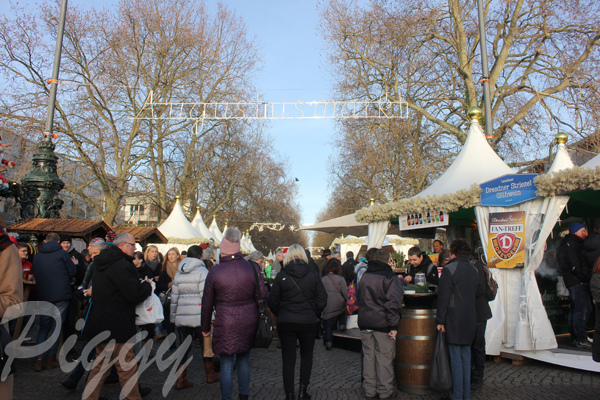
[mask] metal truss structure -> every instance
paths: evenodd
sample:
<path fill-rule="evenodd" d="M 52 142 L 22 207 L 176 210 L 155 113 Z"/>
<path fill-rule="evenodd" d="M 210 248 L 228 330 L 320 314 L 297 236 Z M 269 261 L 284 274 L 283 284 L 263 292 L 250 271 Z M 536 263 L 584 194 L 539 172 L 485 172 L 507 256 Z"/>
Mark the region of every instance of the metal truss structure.
<path fill-rule="evenodd" d="M 318 101 L 274 102 L 256 101 L 252 102 L 192 103 L 154 102 L 154 92 L 151 91 L 136 119 L 163 120 L 193 120 L 197 121 L 212 120 L 290 120 L 335 118 L 350 119 L 404 119 L 409 117 L 409 110 L 407 101 L 394 101 L 384 98 L 374 101 L 336 101 L 322 100 Z"/>

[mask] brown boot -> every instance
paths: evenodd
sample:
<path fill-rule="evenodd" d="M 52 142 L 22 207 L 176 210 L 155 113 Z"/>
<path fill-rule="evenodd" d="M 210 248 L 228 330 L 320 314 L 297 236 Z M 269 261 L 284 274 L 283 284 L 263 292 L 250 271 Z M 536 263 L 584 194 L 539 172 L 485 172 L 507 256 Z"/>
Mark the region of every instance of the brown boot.
<path fill-rule="evenodd" d="M 56 357 L 57 356 L 50 356 L 49 355 L 47 364 L 46 369 L 50 370 L 51 369 L 59 368 L 60 366 L 60 365 Z"/>
<path fill-rule="evenodd" d="M 39 357 L 37 357 L 35 362 L 34 371 L 39 372 L 41 372 L 44 368 L 44 366 L 45 358 Z"/>
<path fill-rule="evenodd" d="M 184 389 L 188 388 L 193 387 L 193 383 L 187 381 L 187 368 L 183 368 L 182 364 L 178 368 L 178 373 L 179 373 L 176 384 L 175 389 Z"/>
<path fill-rule="evenodd" d="M 213 383 L 218 382 L 220 378 L 220 374 L 214 371 L 214 364 L 212 358 L 203 358 L 207 379 L 207 383 L 209 384 Z"/>

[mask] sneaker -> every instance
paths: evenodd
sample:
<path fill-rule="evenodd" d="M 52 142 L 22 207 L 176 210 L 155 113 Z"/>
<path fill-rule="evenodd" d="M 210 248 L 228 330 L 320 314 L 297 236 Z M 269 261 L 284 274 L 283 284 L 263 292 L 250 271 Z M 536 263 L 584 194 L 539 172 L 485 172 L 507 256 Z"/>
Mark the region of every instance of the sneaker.
<path fill-rule="evenodd" d="M 587 341 L 583 342 L 576 342 L 574 346 L 580 349 L 591 349 L 592 347 L 592 345 Z"/>

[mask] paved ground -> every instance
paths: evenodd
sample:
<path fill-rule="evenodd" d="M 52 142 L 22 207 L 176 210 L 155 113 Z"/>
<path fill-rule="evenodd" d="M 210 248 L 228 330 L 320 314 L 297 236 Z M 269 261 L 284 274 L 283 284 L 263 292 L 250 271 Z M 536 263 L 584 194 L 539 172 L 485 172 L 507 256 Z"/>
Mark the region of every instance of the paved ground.
<path fill-rule="evenodd" d="M 533 361 L 521 366 L 513 366 L 507 359 L 497 364 L 492 361 L 486 361 L 486 377 L 483 389 L 472 392 L 472 398 L 489 400 L 498 399 L 574 399 L 578 400 L 600 398 L 600 374 L 564 368 Z M 315 356 L 311 384 L 309 388 L 313 400 L 362 399 L 362 391 L 360 387 L 360 353 L 336 348 L 327 352 L 319 342 L 315 348 Z M 17 371 L 15 378 L 15 400 L 80 399 L 83 388 L 82 381 L 76 391 L 69 392 L 57 384 L 68 375 L 60 370 L 49 370 L 37 373 L 33 371 L 33 359 L 16 361 Z M 155 363 L 141 375 L 142 385 L 151 387 L 152 391 L 145 399 L 150 400 L 167 398 L 172 399 L 220 399 L 219 384 L 206 385 L 200 350 L 192 348 L 193 359 L 188 377 L 194 384 L 193 388 L 181 391 L 172 390 L 163 396 L 162 389 L 169 371 L 160 372 Z M 280 351 L 275 348 L 278 342 L 274 342 L 268 350 L 256 349 L 252 351 L 251 364 L 251 378 L 250 399 L 284 399 L 281 371 Z M 109 399 L 119 399 L 119 385 L 105 385 L 102 395 Z M 399 392 L 398 399 L 438 399 L 440 395 L 418 396 Z M 153 351 L 159 348 L 156 344 Z"/>

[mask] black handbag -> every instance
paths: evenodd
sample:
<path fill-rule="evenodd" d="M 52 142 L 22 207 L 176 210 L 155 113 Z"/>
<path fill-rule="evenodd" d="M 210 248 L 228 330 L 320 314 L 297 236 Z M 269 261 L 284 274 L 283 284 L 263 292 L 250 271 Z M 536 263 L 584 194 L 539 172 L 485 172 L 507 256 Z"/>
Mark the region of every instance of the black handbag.
<path fill-rule="evenodd" d="M 452 377 L 451 373 L 448 349 L 445 336 L 445 332 L 438 330 L 436 343 L 430 374 L 430 379 L 429 384 L 432 389 L 444 393 L 450 391 L 452 387 Z"/>
<path fill-rule="evenodd" d="M 254 348 L 263 348 L 267 349 L 270 345 L 273 339 L 273 327 L 272 320 L 269 316 L 265 315 L 265 311 L 264 302 L 262 299 L 257 271 L 253 264 L 251 264 L 254 272 L 256 282 L 257 298 L 258 302 L 259 314 L 258 323 L 254 343 Z"/>

